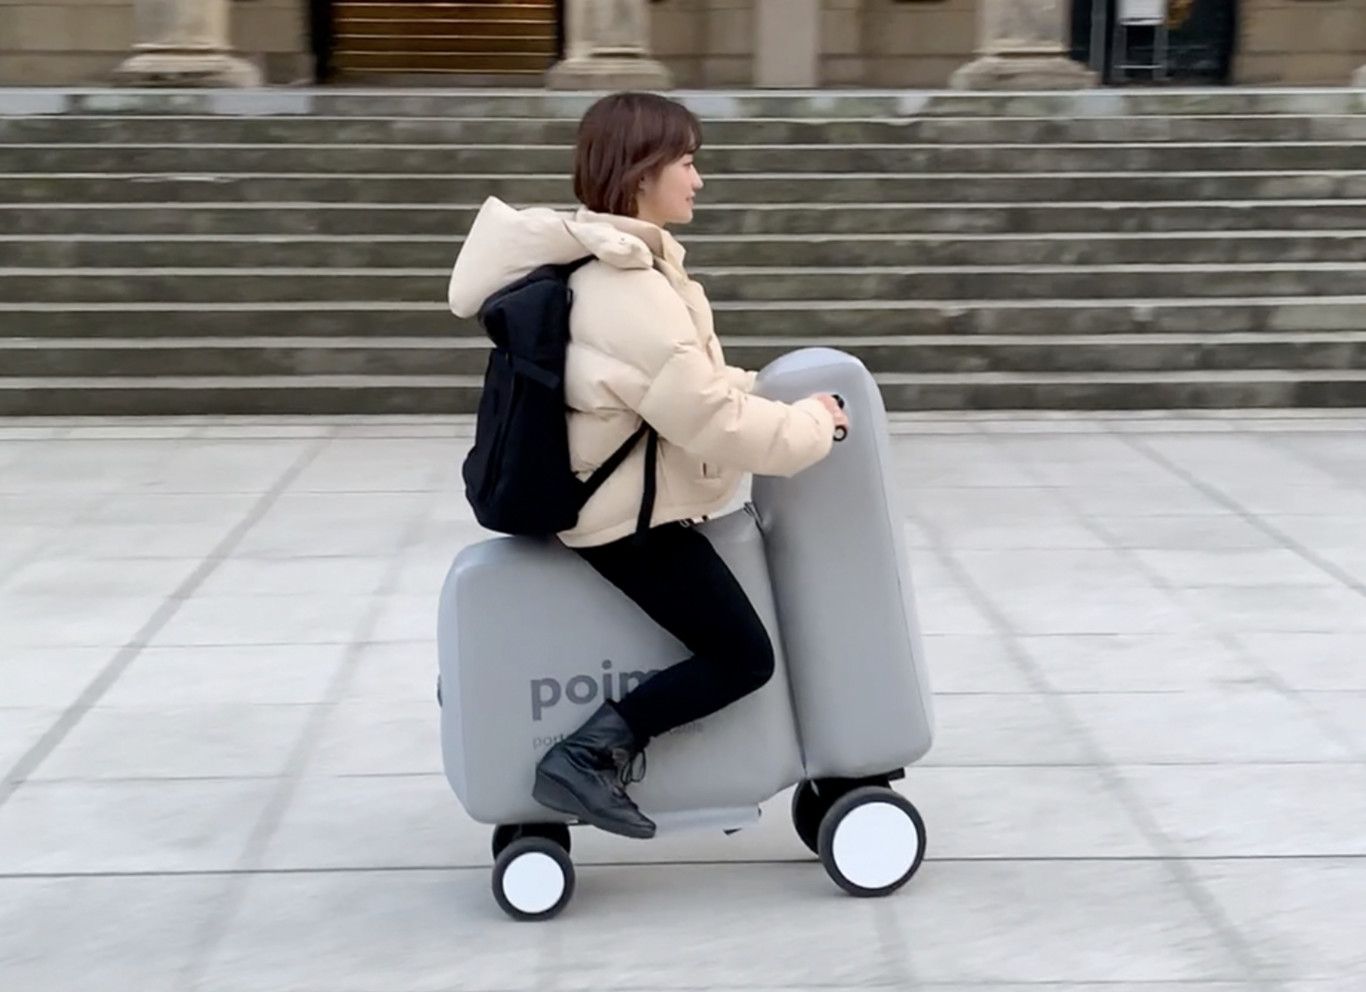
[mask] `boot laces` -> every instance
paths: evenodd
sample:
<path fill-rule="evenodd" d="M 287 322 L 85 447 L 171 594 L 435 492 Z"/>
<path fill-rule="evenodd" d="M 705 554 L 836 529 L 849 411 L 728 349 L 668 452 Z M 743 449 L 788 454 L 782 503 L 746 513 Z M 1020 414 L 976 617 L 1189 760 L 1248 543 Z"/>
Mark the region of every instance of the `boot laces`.
<path fill-rule="evenodd" d="M 618 778 L 620 785 L 624 788 L 643 781 L 647 771 L 647 761 L 645 753 L 641 751 L 623 761 L 618 764 Z"/>

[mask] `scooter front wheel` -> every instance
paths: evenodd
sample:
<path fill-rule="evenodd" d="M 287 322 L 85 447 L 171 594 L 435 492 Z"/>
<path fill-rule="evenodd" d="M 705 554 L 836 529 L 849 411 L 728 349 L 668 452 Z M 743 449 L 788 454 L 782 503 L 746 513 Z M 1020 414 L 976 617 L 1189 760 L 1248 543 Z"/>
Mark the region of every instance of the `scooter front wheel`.
<path fill-rule="evenodd" d="M 926 832 L 923 820 L 913 804 L 891 788 L 873 786 L 855 789 L 837 799 L 822 819 L 818 843 L 822 864 L 833 881 L 852 896 L 875 897 L 891 894 L 906 884 L 919 868 L 925 853 Z"/>
<path fill-rule="evenodd" d="M 886 787 L 890 783 L 886 775 L 860 779 L 838 779 L 832 778 L 801 781 L 792 792 L 791 817 L 795 831 L 802 842 L 813 854 L 819 856 L 819 838 L 820 828 L 825 816 L 839 798 L 857 788 L 868 786 Z"/>

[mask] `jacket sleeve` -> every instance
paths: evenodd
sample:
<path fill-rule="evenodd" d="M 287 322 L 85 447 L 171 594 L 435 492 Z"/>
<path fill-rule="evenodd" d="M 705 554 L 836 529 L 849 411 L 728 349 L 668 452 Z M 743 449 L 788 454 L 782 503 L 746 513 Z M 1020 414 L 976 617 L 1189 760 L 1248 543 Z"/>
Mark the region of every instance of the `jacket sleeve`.
<path fill-rule="evenodd" d="M 748 371 L 738 367 L 727 365 L 724 371 L 728 381 L 736 388 L 746 393 L 752 393 L 757 377 L 757 373 L 753 371 Z"/>
<path fill-rule="evenodd" d="M 821 402 L 809 398 L 790 405 L 747 393 L 726 366 L 717 366 L 703 347 L 684 303 L 658 273 L 643 274 L 642 288 L 649 287 L 630 307 L 635 320 L 649 320 L 650 332 L 641 335 L 637 354 L 645 388 L 630 406 L 665 439 L 702 459 L 722 466 L 763 475 L 791 476 L 824 458 L 833 446 L 834 420 Z"/>

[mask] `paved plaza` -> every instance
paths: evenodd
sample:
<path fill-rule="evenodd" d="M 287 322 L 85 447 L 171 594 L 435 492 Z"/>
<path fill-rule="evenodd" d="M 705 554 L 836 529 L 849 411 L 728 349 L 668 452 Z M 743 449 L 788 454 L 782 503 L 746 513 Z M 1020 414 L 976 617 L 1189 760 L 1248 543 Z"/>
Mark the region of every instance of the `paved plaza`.
<path fill-rule="evenodd" d="M 506 920 L 489 893 L 489 830 L 468 820 L 441 775 L 433 688 L 436 591 L 456 550 L 480 538 L 458 485 L 472 424 L 458 418 L 0 420 L 0 989 L 4 992 L 303 992 L 920 989 L 942 992 L 1361 992 L 1366 977 L 1366 414 L 1272 413 L 1252 414 L 898 416 L 893 445 L 938 711 L 937 745 L 900 785 L 926 815 L 930 852 L 918 876 L 896 897 L 872 901 L 844 897 L 796 839 L 781 795 L 752 830 L 634 842 L 577 833 L 578 896 L 554 923 L 526 926 Z"/>

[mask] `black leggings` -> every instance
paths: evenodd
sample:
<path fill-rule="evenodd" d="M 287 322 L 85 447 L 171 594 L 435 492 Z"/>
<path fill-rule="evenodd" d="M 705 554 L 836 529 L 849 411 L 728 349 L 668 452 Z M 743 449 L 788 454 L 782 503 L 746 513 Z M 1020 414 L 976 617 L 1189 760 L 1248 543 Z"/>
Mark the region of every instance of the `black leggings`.
<path fill-rule="evenodd" d="M 636 603 L 643 611 L 690 650 L 693 656 L 648 678 L 615 704 L 642 746 L 651 738 L 715 712 L 764 686 L 774 674 L 774 652 L 768 633 L 737 580 L 704 535 L 680 522 L 651 528 L 638 543 L 632 536 L 603 546 L 575 549 L 589 564 Z"/>

